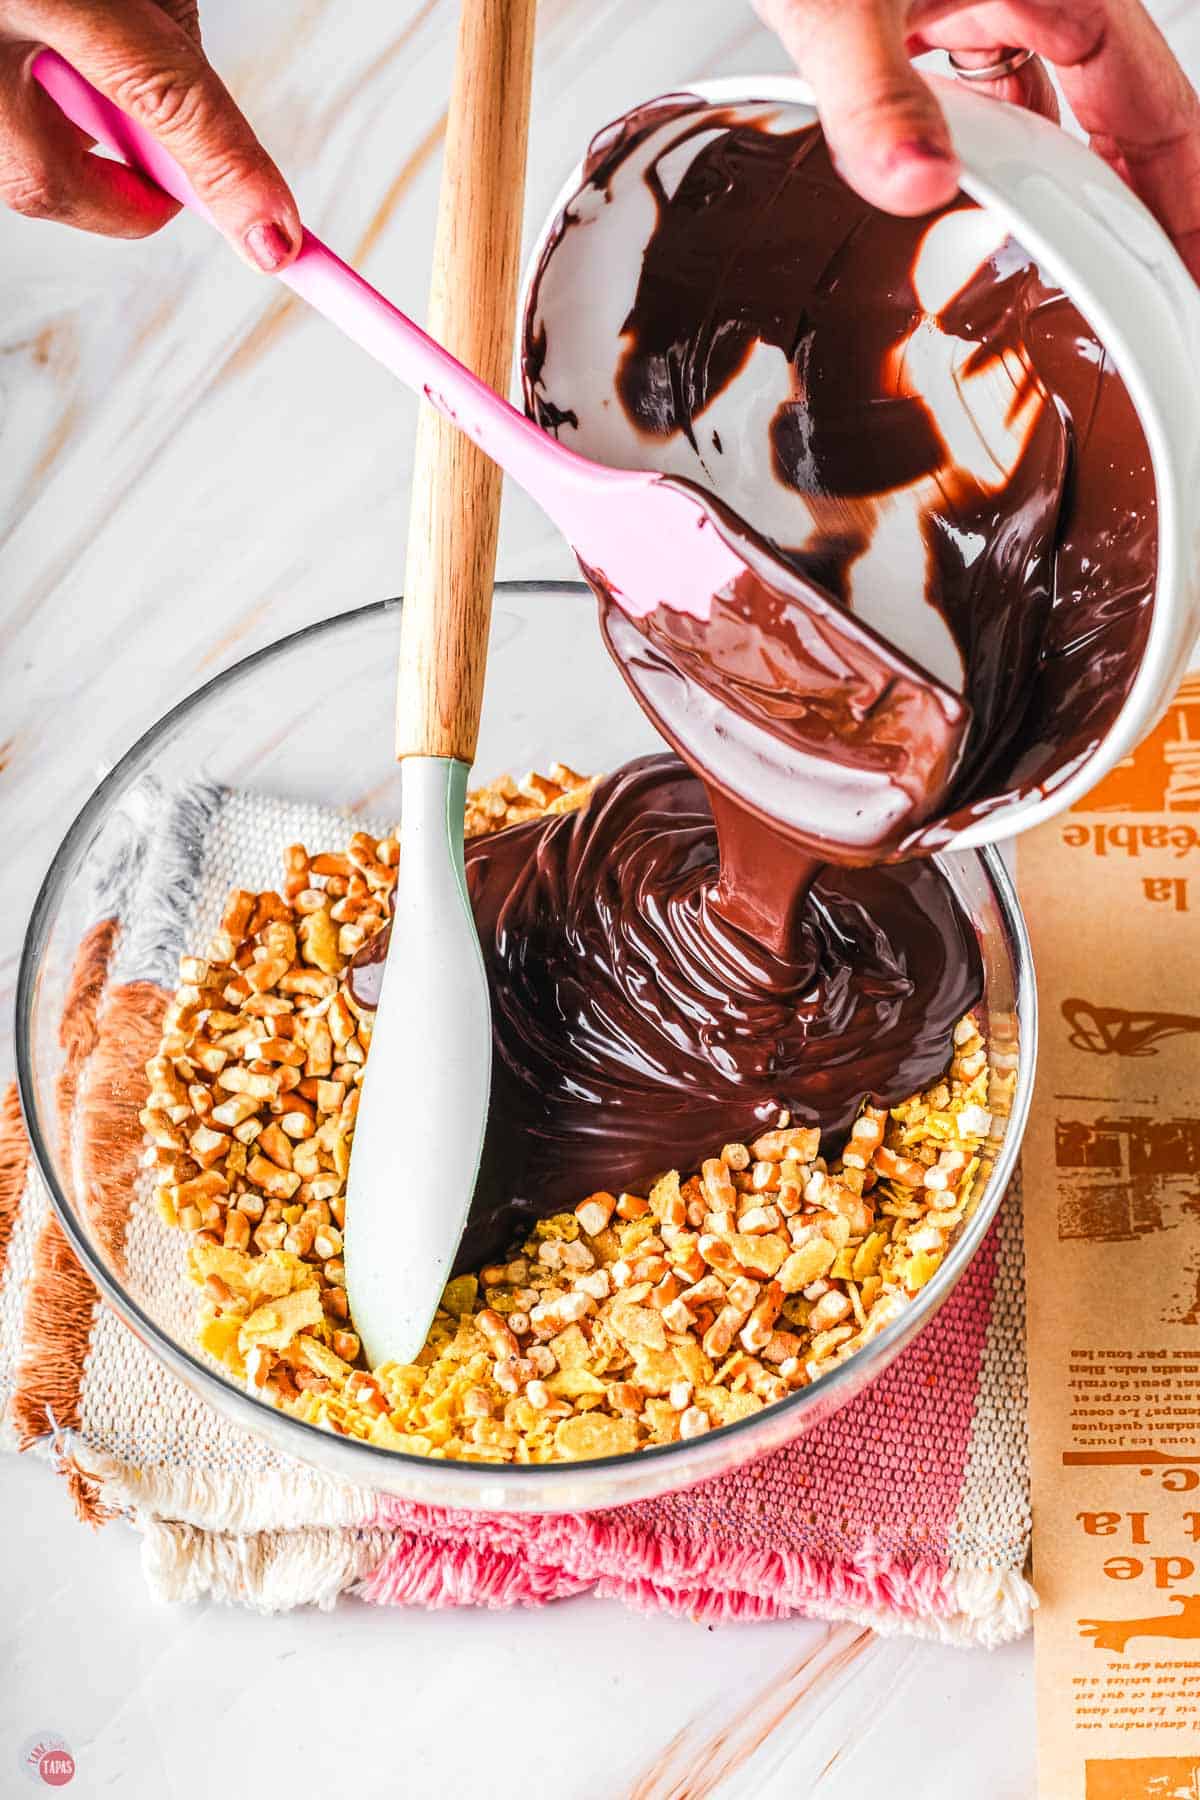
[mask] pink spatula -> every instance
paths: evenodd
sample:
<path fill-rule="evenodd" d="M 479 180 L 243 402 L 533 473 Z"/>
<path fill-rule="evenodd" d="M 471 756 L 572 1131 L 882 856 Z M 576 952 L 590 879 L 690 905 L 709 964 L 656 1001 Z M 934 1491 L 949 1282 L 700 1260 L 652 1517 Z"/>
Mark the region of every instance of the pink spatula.
<path fill-rule="evenodd" d="M 583 565 L 601 573 L 613 594 L 639 617 L 660 603 L 705 617 L 707 597 L 741 571 L 741 558 L 707 526 L 708 507 L 700 493 L 665 485 L 657 475 L 607 469 L 565 448 L 488 387 L 352 269 L 306 228 L 298 258 L 277 277 L 415 392 L 424 396 L 537 500 L 564 533 Z M 73 122 L 192 211 L 211 221 L 211 216 L 172 157 L 148 133 L 102 95 L 57 53 L 46 49 L 34 61 L 32 75 Z"/>
<path fill-rule="evenodd" d="M 426 398 L 524 488 L 560 527 L 588 576 L 597 578 L 627 612 L 641 618 L 660 605 L 707 619 L 710 599 L 755 564 L 762 574 L 765 559 L 784 591 L 817 617 L 836 611 L 839 630 L 857 639 L 863 652 L 877 654 L 889 681 L 900 671 L 920 686 L 928 679 L 787 568 L 738 518 L 687 481 L 600 465 L 566 448 L 498 395 L 403 314 L 306 228 L 299 256 L 278 278 L 412 389 Z M 105 98 L 56 53 L 46 50 L 33 62 L 33 75 L 74 123 L 193 211 L 211 217 L 176 163 L 151 136 Z"/>

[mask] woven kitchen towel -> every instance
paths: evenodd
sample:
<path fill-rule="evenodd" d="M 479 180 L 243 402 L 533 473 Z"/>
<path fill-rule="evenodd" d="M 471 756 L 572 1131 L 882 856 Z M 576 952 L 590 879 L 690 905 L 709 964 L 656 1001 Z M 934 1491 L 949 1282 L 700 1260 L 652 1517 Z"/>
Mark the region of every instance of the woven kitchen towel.
<path fill-rule="evenodd" d="M 104 1304 L 72 1256 L 33 1165 L 13 1094 L 0 1109 L 0 1404 L 11 1443 L 51 1456 L 87 1520 L 128 1519 L 142 1535 L 146 1578 L 162 1598 L 213 1596 L 273 1611 L 308 1602 L 330 1607 L 346 1591 L 383 1605 L 536 1604 L 586 1591 L 712 1621 L 808 1614 L 965 1643 L 995 1645 L 1026 1630 L 1035 1597 L 1024 1576 L 1029 1540 L 1020 1206 L 1011 1193 L 977 1258 L 932 1324 L 864 1395 L 793 1446 L 686 1493 L 596 1514 L 520 1519 L 440 1512 L 334 1482 L 232 1426 L 176 1381 Z M 230 885 L 273 886 L 285 843 L 335 847 L 363 823 L 305 804 L 199 788 L 169 799 L 148 782 L 130 793 L 64 1003 L 59 1111 L 81 1193 L 99 1236 L 132 1288 L 185 1339 L 194 1296 L 181 1275 L 182 1236 L 161 1226 L 139 1171 L 141 1064 L 152 1051 L 179 954 L 206 941 Z"/>

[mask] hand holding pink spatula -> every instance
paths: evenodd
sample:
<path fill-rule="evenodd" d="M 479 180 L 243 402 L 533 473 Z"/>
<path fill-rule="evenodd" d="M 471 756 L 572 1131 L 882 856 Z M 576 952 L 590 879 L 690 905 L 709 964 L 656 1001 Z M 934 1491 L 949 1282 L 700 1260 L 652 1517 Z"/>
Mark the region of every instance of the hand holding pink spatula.
<path fill-rule="evenodd" d="M 641 471 L 609 468 L 569 450 L 495 393 L 305 228 L 298 257 L 276 276 L 414 391 L 424 396 L 533 497 L 561 529 L 586 572 L 602 577 L 606 588 L 628 613 L 640 618 L 661 605 L 706 620 L 711 597 L 754 567 L 819 622 L 833 610 L 843 631 L 894 680 L 898 669 L 917 685 L 936 685 L 775 556 L 769 545 L 720 504 L 686 480 Z M 107 100 L 55 52 L 45 50 L 34 60 L 33 76 L 74 123 L 201 217 L 210 217 L 177 164 L 153 137 Z"/>
<path fill-rule="evenodd" d="M 306 227 L 296 260 L 276 276 L 414 391 L 424 396 L 537 500 L 564 532 L 583 565 L 603 572 L 611 589 L 639 616 L 661 603 L 704 617 L 705 597 L 738 572 L 742 561 L 710 531 L 696 532 L 705 510 L 701 497 L 668 487 L 657 475 L 607 469 L 564 448 L 504 400 L 346 264 Z M 178 165 L 153 136 L 105 98 L 57 53 L 46 49 L 34 61 L 32 75 L 75 124 L 202 218 L 212 218 Z"/>
<path fill-rule="evenodd" d="M 407 1360 L 419 1349 L 461 1237 L 487 1117 L 490 1047 L 488 996 L 461 873 L 462 799 L 476 735 L 482 686 L 494 526 L 456 480 L 444 433 L 440 473 L 430 487 L 426 566 L 418 557 L 407 651 L 403 648 L 398 752 L 404 759 L 404 850 L 388 969 L 402 956 L 406 973 L 388 982 L 378 1014 L 351 1167 L 347 1256 L 355 1318 L 372 1361 Z M 629 613 L 640 618 L 661 607 L 707 620 L 713 597 L 748 579 L 777 591 L 819 648 L 830 626 L 838 644 L 852 643 L 863 688 L 875 696 L 936 695 L 937 730 L 922 752 L 950 764 L 967 722 L 963 705 L 794 572 L 733 515 L 686 482 L 598 465 L 571 452 L 520 414 L 306 231 L 296 262 L 277 276 L 432 405 L 533 495 L 563 530 L 585 570 Z M 60 58 L 47 50 L 34 62 L 34 76 L 75 123 L 192 209 L 208 216 L 179 169 L 156 141 L 108 102 Z M 508 30 L 532 19 L 533 0 L 469 0 L 460 48 L 474 46 L 475 92 L 461 72 L 456 106 L 496 109 L 497 155 L 517 123 L 502 108 L 528 104 L 515 80 L 497 81 Z M 472 311 L 511 319 L 513 292 L 488 294 L 489 260 L 478 256 L 452 310 L 461 329 Z M 404 1186 L 404 1168 L 444 1166 L 449 1146 L 455 1150 L 443 1181 Z M 464 178 L 498 200 L 497 168 L 477 161 Z M 487 371 L 501 381 L 507 355 Z M 863 736 L 874 729 L 868 706 Z"/>

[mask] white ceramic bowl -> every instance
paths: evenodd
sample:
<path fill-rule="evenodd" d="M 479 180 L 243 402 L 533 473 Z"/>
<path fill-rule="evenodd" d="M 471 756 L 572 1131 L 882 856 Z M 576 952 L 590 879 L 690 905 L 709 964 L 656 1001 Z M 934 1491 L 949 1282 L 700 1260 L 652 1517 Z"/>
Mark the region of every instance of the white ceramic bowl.
<path fill-rule="evenodd" d="M 1158 223 L 1112 171 L 1080 142 L 1041 117 L 991 100 L 948 80 L 938 89 L 963 168 L 963 191 L 996 216 L 1074 302 L 1108 350 L 1123 379 L 1144 429 L 1156 486 L 1158 529 L 1157 579 L 1149 629 L 1140 658 L 1131 657 L 1098 742 L 1084 755 L 1061 754 L 1049 781 L 974 818 L 948 839 L 956 850 L 1008 838 L 1067 808 L 1133 749 L 1165 709 L 1185 669 L 1200 626 L 1200 292 Z M 651 200 L 647 191 L 630 209 L 624 202 L 595 206 L 586 232 L 569 232 L 553 254 L 557 284 L 536 322 L 548 323 L 551 348 L 588 394 L 612 378 L 623 311 L 632 300 Z M 794 130 L 817 119 L 809 88 L 796 77 L 738 78 L 697 83 L 689 92 L 719 107 L 770 103 L 781 130 Z M 604 461 L 630 454 L 614 423 L 615 407 L 605 415 L 592 408 L 585 430 L 564 432 L 564 441 Z M 585 180 L 582 162 L 568 177 L 534 248 L 526 283 L 526 308 L 537 299 L 535 281 L 563 212 Z M 909 618 L 887 633 L 923 660 Z M 741 496 L 718 490 L 770 535 L 771 523 L 747 504 L 744 485 Z M 704 481 L 701 466 L 682 471 Z"/>

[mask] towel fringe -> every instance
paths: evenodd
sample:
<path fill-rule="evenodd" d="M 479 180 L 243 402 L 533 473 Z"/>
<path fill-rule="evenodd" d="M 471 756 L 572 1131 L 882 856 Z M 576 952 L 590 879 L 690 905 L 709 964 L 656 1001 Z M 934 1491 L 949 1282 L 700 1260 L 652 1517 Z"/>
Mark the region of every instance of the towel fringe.
<path fill-rule="evenodd" d="M 0 1102 L 0 1277 L 3 1276 L 9 1241 L 16 1222 L 21 1197 L 25 1187 L 31 1152 L 29 1140 L 24 1128 L 16 1085 L 14 1082 L 6 1089 Z"/>
<path fill-rule="evenodd" d="M 352 1529 L 376 1527 L 386 1543 L 392 1534 L 377 1521 L 378 1494 L 336 1481 L 297 1462 L 284 1471 L 260 1470 L 251 1475 L 170 1464 L 137 1468 L 85 1444 L 75 1433 L 68 1433 L 64 1449 L 80 1478 L 92 1483 L 98 1502 L 110 1516 L 123 1515 L 138 1521 L 150 1517 L 202 1531 L 248 1535 L 309 1529 Z"/>
<path fill-rule="evenodd" d="M 54 1432 L 54 1421 L 71 1430 L 80 1424 L 83 1372 L 100 1295 L 75 1258 L 56 1217 L 52 1213 L 45 1221 L 34 1249 L 32 1277 L 25 1309 L 22 1352 L 9 1414 L 21 1450 Z"/>
<path fill-rule="evenodd" d="M 641 1611 L 665 1611 L 709 1624 L 795 1617 L 848 1619 L 881 1633 L 904 1632 L 951 1644 L 997 1647 L 1027 1632 L 1036 1598 L 1030 1584 L 1015 1570 L 950 1571 L 931 1562 L 903 1563 L 866 1544 L 852 1557 L 832 1562 L 801 1553 L 753 1549 L 731 1555 L 706 1543 L 647 1537 L 618 1518 L 553 1517 L 486 1522 L 452 1514 L 428 1515 L 368 1493 L 343 1487 L 304 1467 L 248 1482 L 179 1467 L 136 1470 L 67 1436 L 61 1457 L 86 1497 L 86 1517 L 125 1515 L 143 1536 L 143 1568 L 153 1591 L 164 1599 L 214 1598 L 272 1612 L 306 1603 L 327 1609 L 341 1592 L 351 1591 L 370 1603 L 432 1608 L 538 1606 L 589 1591 Z"/>
<path fill-rule="evenodd" d="M 1026 1632 L 1036 1600 L 1031 1587 L 1017 1571 L 951 1571 L 928 1561 L 905 1564 L 869 1546 L 838 1562 L 796 1552 L 714 1550 L 711 1545 L 645 1537 L 622 1527 L 574 1516 L 538 1522 L 544 1530 L 517 1527 L 508 1546 L 498 1541 L 494 1522 L 487 1546 L 466 1539 L 448 1543 L 401 1529 L 382 1563 L 361 1586 L 362 1597 L 375 1604 L 463 1605 L 537 1605 L 587 1590 L 643 1611 L 665 1611 L 706 1623 L 805 1617 L 850 1619 L 882 1633 L 902 1631 L 948 1643 L 994 1647 Z"/>
<path fill-rule="evenodd" d="M 142 1514 L 135 1521 L 142 1534 L 141 1568 L 153 1595 L 166 1602 L 206 1600 L 245 1605 L 261 1613 L 278 1613 L 306 1604 L 330 1611 L 342 1594 L 356 1585 L 387 1551 L 386 1533 L 329 1528 L 237 1534 L 215 1532 Z"/>

